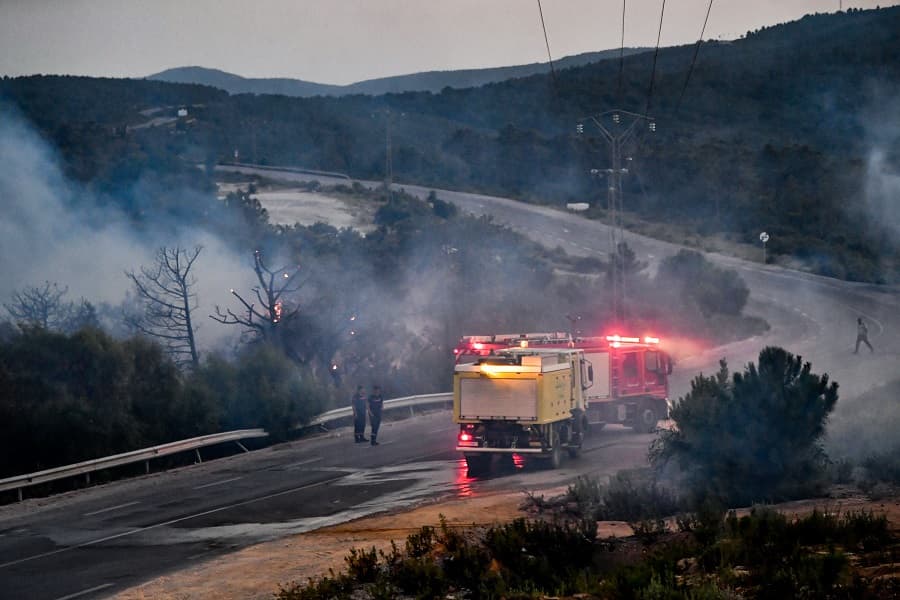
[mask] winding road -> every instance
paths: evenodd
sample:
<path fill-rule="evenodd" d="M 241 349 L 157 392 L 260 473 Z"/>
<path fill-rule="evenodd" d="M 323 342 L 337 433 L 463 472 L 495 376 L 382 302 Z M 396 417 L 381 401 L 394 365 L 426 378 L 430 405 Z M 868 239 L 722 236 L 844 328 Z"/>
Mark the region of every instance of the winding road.
<path fill-rule="evenodd" d="M 554 471 L 517 467 L 484 479 L 470 479 L 454 450 L 455 429 L 446 410 L 385 424 L 378 448 L 354 444 L 348 431 L 338 431 L 234 457 L 49 498 L 0 507 L 0 599 L 68 600 L 106 597 L 144 580 L 256 543 L 441 496 L 466 497 L 496 490 L 531 490 L 566 484 L 580 474 L 610 474 L 622 468 L 644 464 L 650 436 L 610 426 L 591 438 L 582 457 Z M 763 345 L 778 344 L 812 362 L 817 372 L 826 371 L 841 384 L 841 400 L 852 403 L 854 396 L 897 377 L 900 346 L 895 334 L 900 328 L 897 290 L 843 282 L 711 254 L 713 261 L 739 270 L 752 291 L 748 311 L 766 319 L 773 327 L 767 334 L 682 359 L 673 379 L 673 396 L 683 395 L 697 371 L 715 371 L 719 358 L 725 357 L 733 368 L 754 359 Z M 439 196 L 474 214 L 486 214 L 540 242 L 579 255 L 606 254 L 608 231 L 604 225 L 569 213 L 488 196 L 441 191 Z M 655 260 L 679 250 L 675 245 L 629 234 L 626 241 L 641 256 Z M 858 315 L 867 317 L 876 354 L 852 354 L 855 322 Z M 295 181 L 309 176 L 265 169 L 264 176 Z M 405 190 L 424 197 L 431 189 L 405 185 Z"/>

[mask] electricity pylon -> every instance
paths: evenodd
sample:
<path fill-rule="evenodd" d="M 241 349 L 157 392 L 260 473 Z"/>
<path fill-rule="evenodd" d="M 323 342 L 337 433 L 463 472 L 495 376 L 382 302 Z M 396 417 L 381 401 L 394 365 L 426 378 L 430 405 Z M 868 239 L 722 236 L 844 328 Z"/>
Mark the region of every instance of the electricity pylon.
<path fill-rule="evenodd" d="M 605 169 L 591 169 L 592 176 L 607 176 L 607 213 L 609 221 L 609 249 L 613 303 L 612 311 L 617 324 L 621 324 L 624 319 L 625 290 L 624 255 L 620 251 L 624 242 L 624 233 L 621 222 L 621 214 L 623 210 L 622 189 L 622 176 L 628 173 L 628 168 L 622 166 L 625 144 L 638 132 L 638 123 L 646 123 L 650 132 L 656 132 L 656 121 L 650 116 L 617 109 L 613 109 L 599 114 L 580 119 L 576 126 L 577 134 L 584 134 L 584 122 L 592 123 L 598 128 L 610 149 L 610 167 Z"/>

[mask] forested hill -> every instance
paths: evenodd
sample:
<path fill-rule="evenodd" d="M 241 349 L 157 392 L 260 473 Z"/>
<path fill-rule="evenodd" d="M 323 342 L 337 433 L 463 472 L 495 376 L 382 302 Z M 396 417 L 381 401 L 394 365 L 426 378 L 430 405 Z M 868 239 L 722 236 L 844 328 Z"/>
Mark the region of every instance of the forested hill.
<path fill-rule="evenodd" d="M 505 67 L 424 72 L 366 80 L 346 85 L 332 85 L 287 78 L 248 78 L 218 70 L 195 66 L 173 68 L 148 76 L 150 80 L 178 83 L 188 83 L 212 86 L 233 93 L 274 94 L 303 97 L 320 95 L 335 96 L 358 94 L 376 95 L 414 91 L 441 92 L 445 87 L 466 88 L 537 74 L 550 72 L 550 66 L 544 62 Z M 561 69 L 584 65 L 620 56 L 620 49 L 616 49 L 569 56 L 554 61 L 554 68 Z M 625 48 L 621 54 L 628 55 L 648 51 L 648 48 Z"/>
<path fill-rule="evenodd" d="M 653 52 L 627 56 L 620 86 L 617 59 L 558 71 L 555 78 L 542 74 L 466 89 L 338 98 L 229 95 L 213 88 L 134 80 L 43 77 L 17 78 L 0 81 L 0 93 L 14 103 L 60 147 L 72 174 L 83 179 L 138 171 L 141 166 L 170 165 L 174 157 L 188 161 L 230 160 L 236 148 L 244 161 L 342 171 L 358 178 L 381 178 L 384 162 L 386 109 L 390 109 L 394 178 L 398 181 L 487 192 L 554 204 L 575 200 L 605 204 L 606 184 L 590 176 L 590 168 L 608 168 L 607 147 L 589 123 L 584 136 L 575 135 L 576 120 L 614 107 L 654 116 L 656 133 L 642 132 L 625 154 L 632 158 L 625 182 L 625 209 L 645 218 L 693 227 L 704 235 L 720 232 L 736 241 L 753 242 L 762 230 L 769 231 L 772 260 L 798 259 L 824 274 L 867 280 L 897 280 L 899 218 L 896 206 L 900 148 L 900 7 L 808 16 L 798 21 L 753 32 L 734 42 L 703 44 L 688 85 L 684 85 L 695 50 L 693 45 L 659 50 L 655 72 Z M 158 127 L 126 128 L 151 121 L 139 111 L 158 107 L 171 116 L 180 105 L 189 107 L 189 118 Z M 126 163 L 128 168 L 110 168 L 107 162 Z"/>

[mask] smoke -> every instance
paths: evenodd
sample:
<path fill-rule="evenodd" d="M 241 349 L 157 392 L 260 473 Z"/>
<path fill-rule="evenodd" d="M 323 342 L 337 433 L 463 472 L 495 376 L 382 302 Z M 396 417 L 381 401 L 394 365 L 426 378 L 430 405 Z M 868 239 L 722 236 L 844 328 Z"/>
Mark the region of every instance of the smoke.
<path fill-rule="evenodd" d="M 101 206 L 90 192 L 65 177 L 54 150 L 10 108 L 0 106 L 0 274 L 0 301 L 8 302 L 13 292 L 50 281 L 69 288 L 67 299 L 76 300 L 82 297 L 96 305 L 117 307 L 126 301 L 132 286 L 123 273 L 152 263 L 156 250 L 162 245 L 203 246 L 204 250 L 195 265 L 196 291 L 200 306 L 194 317 L 199 324 L 198 339 L 202 348 L 209 349 L 235 333 L 229 328 L 215 323 L 206 317 L 216 304 L 226 300 L 229 288 L 238 287 L 248 282 L 250 256 L 243 262 L 212 232 L 190 228 L 179 222 L 156 222 L 147 230 L 137 233 L 122 212 L 107 205 Z M 108 315 L 114 322 L 119 311 L 114 309 Z M 120 323 L 106 323 L 115 329 Z M 170 195 L 178 195 L 178 190 L 171 190 Z"/>
<path fill-rule="evenodd" d="M 863 146 L 866 150 L 865 168 L 862 173 L 863 179 L 860 186 L 866 217 L 876 230 L 885 231 L 894 244 L 900 231 L 900 146 L 900 102 L 896 94 L 877 86 L 870 96 L 872 100 L 871 104 L 861 115 L 867 125 Z"/>
<path fill-rule="evenodd" d="M 892 163 L 889 158 L 888 149 L 892 144 L 896 153 L 900 147 L 900 134 L 889 144 L 879 144 L 873 147 L 869 153 L 866 165 L 864 188 L 864 196 L 869 213 L 873 221 L 889 228 L 895 235 L 900 233 L 900 183 L 900 172 L 896 163 Z"/>

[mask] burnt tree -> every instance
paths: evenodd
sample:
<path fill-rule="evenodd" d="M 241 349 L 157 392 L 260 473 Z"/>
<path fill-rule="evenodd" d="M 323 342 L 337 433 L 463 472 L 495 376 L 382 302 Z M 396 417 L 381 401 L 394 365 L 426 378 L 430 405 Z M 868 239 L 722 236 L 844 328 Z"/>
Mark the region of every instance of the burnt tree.
<path fill-rule="evenodd" d="M 197 307 L 197 297 L 193 289 L 197 280 L 190 272 L 202 249 L 202 245 L 191 249 L 162 247 L 157 251 L 154 265 L 149 268 L 141 266 L 140 273 L 130 271 L 125 274 L 133 283 L 142 308 L 137 314 L 126 315 L 126 323 L 139 332 L 160 340 L 178 366 L 198 367 L 199 359 L 195 337 L 195 326 L 192 320 L 192 313 Z"/>
<path fill-rule="evenodd" d="M 213 320 L 225 324 L 242 326 L 256 341 L 270 342 L 288 353 L 289 349 L 280 335 L 283 328 L 296 317 L 300 308 L 298 304 L 292 308 L 286 306 L 287 295 L 299 291 L 303 284 L 299 280 L 300 266 L 272 269 L 266 266 L 261 253 L 258 249 L 254 254 L 254 271 L 259 284 L 251 289 L 256 301 L 249 300 L 234 289 L 229 290 L 244 308 L 236 313 L 229 308 L 223 309 L 216 305 L 214 315 L 209 315 Z"/>

